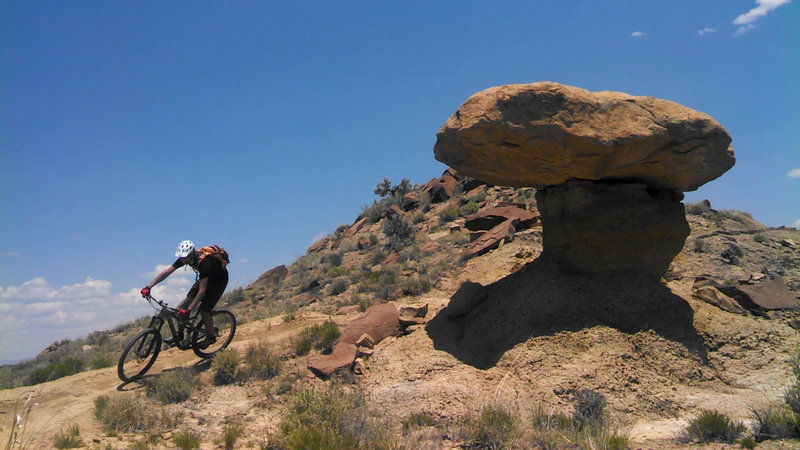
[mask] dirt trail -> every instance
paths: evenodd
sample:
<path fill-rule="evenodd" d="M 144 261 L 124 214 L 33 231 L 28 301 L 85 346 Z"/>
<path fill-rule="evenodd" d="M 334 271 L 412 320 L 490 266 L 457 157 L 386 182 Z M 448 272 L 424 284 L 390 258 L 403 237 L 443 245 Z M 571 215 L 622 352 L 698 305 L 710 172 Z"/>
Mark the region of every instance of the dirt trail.
<path fill-rule="evenodd" d="M 94 400 L 101 395 L 109 396 L 122 392 L 144 392 L 145 386 L 139 383 L 124 383 L 117 377 L 116 364 L 112 367 L 84 372 L 37 385 L 5 390 L 0 390 L 0 442 L 5 444 L 8 440 L 15 414 L 22 411 L 27 400 L 31 406 L 30 414 L 24 417 L 24 438 L 31 448 L 49 448 L 52 444 L 52 436 L 57 432 L 73 424 L 79 425 L 84 442 L 95 440 L 108 441 L 107 436 L 93 416 Z M 230 347 L 243 351 L 252 343 L 262 340 L 271 345 L 286 341 L 303 328 L 327 320 L 328 316 L 312 313 L 305 313 L 301 320 L 286 323 L 279 317 L 243 324 L 237 327 L 236 335 Z M 207 364 L 189 351 L 183 351 L 173 348 L 161 352 L 153 367 L 149 370 L 145 378 L 173 368 Z M 218 402 L 225 401 L 224 389 L 215 395 Z"/>

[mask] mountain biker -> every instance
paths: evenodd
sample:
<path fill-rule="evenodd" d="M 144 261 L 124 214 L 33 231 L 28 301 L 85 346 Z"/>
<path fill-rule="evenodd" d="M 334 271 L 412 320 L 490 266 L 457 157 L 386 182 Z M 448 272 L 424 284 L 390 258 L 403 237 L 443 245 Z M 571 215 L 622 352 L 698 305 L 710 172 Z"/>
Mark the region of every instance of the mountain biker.
<path fill-rule="evenodd" d="M 147 297 L 150 293 L 151 289 L 181 267 L 188 265 L 197 273 L 197 280 L 187 294 L 186 298 L 178 305 L 178 317 L 184 319 L 188 318 L 189 312 L 200 303 L 199 312 L 207 330 L 214 330 L 212 311 L 225 290 L 228 282 L 228 272 L 225 266 L 227 262 L 211 255 L 202 255 L 196 250 L 192 241 L 184 240 L 179 245 L 175 254 L 178 259 L 158 275 L 145 287 L 141 291 L 142 297 Z M 198 344 L 202 350 L 217 341 L 214 332 L 208 332 L 205 339 Z"/>

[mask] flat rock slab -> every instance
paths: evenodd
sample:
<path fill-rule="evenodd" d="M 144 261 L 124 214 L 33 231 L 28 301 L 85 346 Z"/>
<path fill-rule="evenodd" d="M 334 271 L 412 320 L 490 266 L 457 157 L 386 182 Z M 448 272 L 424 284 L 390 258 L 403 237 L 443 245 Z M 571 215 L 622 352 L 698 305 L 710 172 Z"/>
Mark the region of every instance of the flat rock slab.
<path fill-rule="evenodd" d="M 494 185 L 541 188 L 562 184 L 571 179 L 609 182 L 614 181 L 641 182 L 652 188 L 683 192 L 695 190 L 701 185 L 718 177 L 734 165 L 735 159 L 728 132 L 710 116 L 673 102 L 655 98 L 608 91 L 595 92 L 551 82 L 539 82 L 493 87 L 474 94 L 448 119 L 438 132 L 434 152 L 436 159 L 457 170 L 459 174 L 473 177 Z"/>

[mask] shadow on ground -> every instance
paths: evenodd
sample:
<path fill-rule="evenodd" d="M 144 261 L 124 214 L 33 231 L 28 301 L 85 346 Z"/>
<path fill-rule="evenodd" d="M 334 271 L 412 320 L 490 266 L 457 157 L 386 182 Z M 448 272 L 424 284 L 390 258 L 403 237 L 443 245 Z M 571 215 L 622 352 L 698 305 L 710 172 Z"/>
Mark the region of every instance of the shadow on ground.
<path fill-rule="evenodd" d="M 535 337 L 554 334 L 563 331 L 575 331 L 599 325 L 609 326 L 629 334 L 650 329 L 667 339 L 680 343 L 704 365 L 708 361 L 705 347 L 693 324 L 693 311 L 686 301 L 658 282 L 631 275 L 595 276 L 562 273 L 545 261 L 537 259 L 518 271 L 486 287 L 486 295 L 465 313 L 462 304 L 454 317 L 456 306 L 453 302 L 428 323 L 426 329 L 436 349 L 448 352 L 464 363 L 482 369 L 493 367 L 505 353 L 516 345 Z"/>

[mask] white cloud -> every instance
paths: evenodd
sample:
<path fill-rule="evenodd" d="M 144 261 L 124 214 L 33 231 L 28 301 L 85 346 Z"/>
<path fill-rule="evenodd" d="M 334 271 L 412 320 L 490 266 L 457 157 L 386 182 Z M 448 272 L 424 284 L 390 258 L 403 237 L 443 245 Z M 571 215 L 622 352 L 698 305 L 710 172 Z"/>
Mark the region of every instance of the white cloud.
<path fill-rule="evenodd" d="M 82 282 L 59 287 L 53 286 L 43 277 L 38 277 L 16 286 L 0 286 L 0 360 L 13 360 L 33 357 L 52 342 L 85 336 L 94 331 L 110 329 L 120 324 L 154 312 L 139 294 L 140 287 L 115 293 L 111 282 L 88 277 Z M 152 290 L 154 296 L 174 306 L 184 299 L 195 278 L 195 272 L 179 270 Z M 153 270 L 156 274 L 162 271 L 164 266 Z"/>
<path fill-rule="evenodd" d="M 789 171 L 787 174 L 788 177 L 793 178 L 799 178 L 800 176 L 800 169 L 796 169 Z"/>
<path fill-rule="evenodd" d="M 702 36 L 706 34 L 713 33 L 717 31 L 716 28 L 712 28 L 706 27 L 698 31 L 698 33 L 701 37 Z"/>
<path fill-rule="evenodd" d="M 790 0 L 756 0 L 757 6 L 747 12 L 736 17 L 732 24 L 739 26 L 739 29 L 736 31 L 735 36 L 741 35 L 754 28 L 755 28 L 755 22 L 766 15 L 773 10 L 781 6 L 790 2 Z"/>
<path fill-rule="evenodd" d="M 796 228 L 800 228 L 800 219 L 799 219 L 795 221 L 791 224 L 791 226 Z"/>
<path fill-rule="evenodd" d="M 631 32 L 631 37 L 637 38 L 644 37 L 646 34 L 640 31 L 636 31 L 632 33 Z"/>

